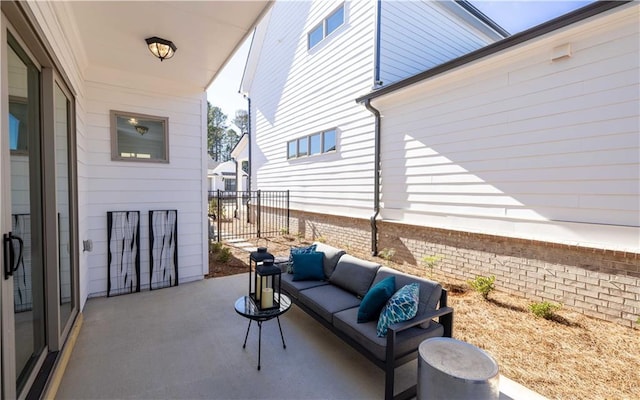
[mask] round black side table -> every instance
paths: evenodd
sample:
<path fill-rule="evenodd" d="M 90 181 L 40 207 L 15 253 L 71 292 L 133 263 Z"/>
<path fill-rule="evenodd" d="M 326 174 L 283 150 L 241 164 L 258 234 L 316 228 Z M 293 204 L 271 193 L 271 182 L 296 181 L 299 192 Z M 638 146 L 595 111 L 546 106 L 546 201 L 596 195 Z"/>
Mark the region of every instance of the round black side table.
<path fill-rule="evenodd" d="M 283 294 L 278 295 L 277 293 L 274 294 L 274 301 L 279 302 L 280 306 L 279 308 L 260 310 L 255 304 L 251 297 L 247 296 L 240 297 L 235 303 L 235 311 L 240 315 L 250 320 L 246 333 L 243 348 L 246 348 L 246 344 L 252 321 L 257 321 L 259 331 L 259 343 L 258 364 L 257 369 L 260 370 L 261 366 L 261 328 L 263 322 L 273 319 L 277 319 L 283 345 L 286 350 L 286 346 L 279 319 L 279 316 L 288 311 L 291 307 L 291 301 L 289 297 Z"/>

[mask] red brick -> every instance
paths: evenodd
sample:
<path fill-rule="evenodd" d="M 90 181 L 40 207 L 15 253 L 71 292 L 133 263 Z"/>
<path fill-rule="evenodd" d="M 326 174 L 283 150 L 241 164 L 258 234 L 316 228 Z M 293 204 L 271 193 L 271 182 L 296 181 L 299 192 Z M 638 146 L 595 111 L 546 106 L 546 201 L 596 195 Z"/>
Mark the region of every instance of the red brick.
<path fill-rule="evenodd" d="M 625 306 L 640 309 L 640 280 L 640 254 L 538 241 L 520 239 L 378 221 L 379 249 L 393 248 L 397 251 L 393 261 L 403 262 L 402 270 L 418 274 L 428 273 L 423 265 L 417 266 L 424 256 L 439 255 L 445 258 L 436 269 L 445 275 L 464 280 L 480 275 L 496 275 L 496 289 L 526 297 L 536 297 L 536 292 L 557 297 L 565 295 L 571 308 L 587 315 L 628 325 L 628 319 L 621 318 L 617 309 L 623 301 Z M 291 210 L 291 233 L 302 232 L 308 240 L 323 236 L 330 244 L 363 252 L 370 252 L 370 222 L 365 219 L 332 216 Z"/>

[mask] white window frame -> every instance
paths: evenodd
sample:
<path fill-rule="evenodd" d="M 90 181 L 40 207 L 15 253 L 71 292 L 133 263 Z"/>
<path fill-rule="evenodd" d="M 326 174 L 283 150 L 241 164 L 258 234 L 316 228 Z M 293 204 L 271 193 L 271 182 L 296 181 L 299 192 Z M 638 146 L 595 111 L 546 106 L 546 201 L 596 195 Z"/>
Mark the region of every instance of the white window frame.
<path fill-rule="evenodd" d="M 331 128 L 293 139 L 286 142 L 286 154 L 288 160 L 292 160 L 311 157 L 316 157 L 337 152 L 338 132 L 337 128 Z M 320 152 L 311 154 L 311 137 L 319 134 L 321 138 L 320 143 Z M 325 135 L 330 132 L 334 132 L 334 140 L 333 149 L 325 151 Z M 306 140 L 306 149 L 300 149 L 300 142 Z M 290 151 L 292 144 L 295 149 L 295 154 L 292 154 Z"/>
<path fill-rule="evenodd" d="M 123 111 L 111 110 L 110 115 L 111 147 L 111 161 L 118 161 L 152 163 L 169 163 L 169 118 L 167 117 L 150 115 Z M 119 119 L 130 121 L 131 129 L 140 127 L 148 129 L 147 125 L 155 124 L 160 125 L 162 141 L 161 146 L 164 153 L 164 157 L 156 157 L 143 153 L 131 153 L 123 152 L 121 147 L 119 138 L 120 136 L 118 122 Z M 145 130 L 144 132 L 139 132 L 140 135 L 144 135 Z"/>
<path fill-rule="evenodd" d="M 325 39 L 333 34 L 346 24 L 346 10 L 345 3 L 343 3 L 338 7 L 336 8 L 326 17 L 318 24 L 314 25 L 312 29 L 307 33 L 307 50 L 312 50 L 324 41 Z M 328 20 L 340 11 L 342 9 L 342 21 L 332 32 L 328 33 Z M 320 26 L 322 29 L 322 38 L 316 42 L 312 44 L 311 41 L 311 34 L 316 32 Z"/>

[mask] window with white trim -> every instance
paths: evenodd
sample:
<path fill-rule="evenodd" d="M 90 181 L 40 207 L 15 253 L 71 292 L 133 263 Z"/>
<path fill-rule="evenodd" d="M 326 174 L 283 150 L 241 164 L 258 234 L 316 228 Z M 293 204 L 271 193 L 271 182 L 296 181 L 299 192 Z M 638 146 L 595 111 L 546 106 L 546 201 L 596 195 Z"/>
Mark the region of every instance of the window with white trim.
<path fill-rule="evenodd" d="M 343 25 L 345 20 L 345 6 L 343 4 L 320 23 L 313 28 L 311 30 L 308 34 L 308 49 L 311 49 L 333 32 Z"/>
<path fill-rule="evenodd" d="M 336 150 L 336 129 L 332 129 L 321 132 L 301 137 L 287 142 L 287 158 L 292 159 L 323 154 L 337 151 Z"/>

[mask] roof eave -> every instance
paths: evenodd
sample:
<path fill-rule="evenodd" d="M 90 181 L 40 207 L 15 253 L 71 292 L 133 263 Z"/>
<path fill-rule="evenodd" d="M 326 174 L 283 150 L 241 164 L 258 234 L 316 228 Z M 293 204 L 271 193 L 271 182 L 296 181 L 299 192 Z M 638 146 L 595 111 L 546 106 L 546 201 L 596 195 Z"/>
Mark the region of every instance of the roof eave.
<path fill-rule="evenodd" d="M 517 45 L 567 26 L 628 3 L 633 2 L 633 0 L 615 1 L 599 1 L 526 30 L 457 58 L 451 60 L 435 67 L 386 86 L 381 87 L 371 92 L 356 99 L 356 103 L 362 103 L 386 95 L 424 80 L 443 73 Z"/>

